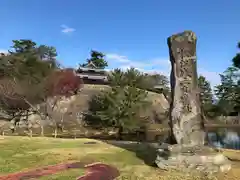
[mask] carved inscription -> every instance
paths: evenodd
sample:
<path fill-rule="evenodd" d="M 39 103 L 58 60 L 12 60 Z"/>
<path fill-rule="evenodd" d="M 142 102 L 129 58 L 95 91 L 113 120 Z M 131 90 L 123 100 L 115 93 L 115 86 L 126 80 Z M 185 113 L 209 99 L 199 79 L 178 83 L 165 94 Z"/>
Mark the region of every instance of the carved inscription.
<path fill-rule="evenodd" d="M 180 96 L 181 100 L 182 104 L 183 102 L 183 110 L 182 108 L 183 113 L 186 113 L 191 112 L 192 108 L 191 108 L 189 100 L 189 96 L 188 93 L 184 92 L 183 93 L 181 97 Z"/>
<path fill-rule="evenodd" d="M 184 92 L 189 93 L 191 90 L 191 82 L 188 80 L 184 80 L 186 81 L 181 81 L 180 84 L 180 89 Z"/>
<path fill-rule="evenodd" d="M 177 48 L 177 50 L 179 61 L 179 76 L 184 79 L 180 82 L 180 88 L 182 91 L 181 101 L 183 105 L 183 113 L 188 113 L 192 111 L 192 107 L 190 105 L 190 100 L 189 95 L 191 91 L 192 79 L 191 79 L 193 76 L 193 67 L 192 69 L 193 62 L 196 58 L 196 56 L 191 56 L 191 53 L 187 50 L 183 48 Z"/>
<path fill-rule="evenodd" d="M 183 122 L 183 127 L 185 130 L 185 132 L 186 138 L 190 140 L 191 138 L 191 136 L 190 138 L 191 134 L 197 131 L 201 130 L 201 126 L 199 120 L 198 122 L 196 118 L 191 118 L 193 119 L 189 119 L 188 121 Z"/>
<path fill-rule="evenodd" d="M 173 101 L 171 107 L 171 114 L 170 118 L 171 121 L 172 131 L 176 139 L 179 144 L 198 144 L 202 145 L 204 142 L 204 134 L 202 128 L 201 116 L 200 107 L 199 101 L 197 95 L 197 86 L 196 57 L 196 38 L 194 33 L 190 33 L 194 36 L 193 40 L 188 40 L 189 36 L 190 36 L 188 32 L 183 32 L 168 38 L 168 44 L 170 52 L 170 60 L 172 64 L 172 72 L 171 77 L 172 87 L 172 93 Z M 178 41 L 175 37 L 181 36 L 182 40 Z"/>

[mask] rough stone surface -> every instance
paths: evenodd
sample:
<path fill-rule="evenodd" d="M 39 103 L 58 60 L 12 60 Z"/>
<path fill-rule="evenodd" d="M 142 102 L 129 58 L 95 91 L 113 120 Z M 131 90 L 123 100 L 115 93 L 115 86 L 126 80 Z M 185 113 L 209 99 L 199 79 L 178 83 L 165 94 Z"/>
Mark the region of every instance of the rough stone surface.
<path fill-rule="evenodd" d="M 172 145 L 165 144 L 161 145 L 157 152 L 157 157 L 155 161 L 155 162 L 159 168 L 167 170 L 172 169 L 177 169 L 179 170 L 188 172 L 197 170 L 202 172 L 209 173 L 226 172 L 230 170 L 231 168 L 231 164 L 229 160 L 223 155 L 216 150 L 209 147 L 203 146 L 178 145 Z"/>
<path fill-rule="evenodd" d="M 174 35 L 168 38 L 168 43 L 171 63 L 172 67 L 171 76 L 171 83 L 172 101 L 170 109 L 171 115 L 171 120 L 170 118 L 173 133 L 178 144 L 182 144 L 203 145 L 204 141 L 205 134 L 202 127 L 203 123 L 201 113 L 199 97 L 197 82 L 196 57 L 196 43 L 197 39 L 195 34 L 190 31 L 185 31 L 185 32 Z"/>
<path fill-rule="evenodd" d="M 206 173 L 215 173 L 220 171 L 225 172 L 231 169 L 230 161 L 223 155 L 212 148 L 204 146 L 205 133 L 203 129 L 203 121 L 201 113 L 198 88 L 197 83 L 196 56 L 196 35 L 190 31 L 185 31 L 185 32 L 172 36 L 168 38 L 168 43 L 172 68 L 171 75 L 171 85 L 172 101 L 170 107 L 170 122 L 172 132 L 177 142 L 177 145 L 162 144 L 157 151 L 157 157 L 155 162 L 160 169 L 175 169 L 188 172 L 199 171 Z"/>

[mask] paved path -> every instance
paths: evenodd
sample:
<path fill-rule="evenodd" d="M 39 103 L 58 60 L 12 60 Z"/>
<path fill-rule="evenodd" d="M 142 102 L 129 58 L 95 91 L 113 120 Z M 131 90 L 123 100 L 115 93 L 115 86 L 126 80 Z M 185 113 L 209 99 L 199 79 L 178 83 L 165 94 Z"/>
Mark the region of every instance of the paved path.
<path fill-rule="evenodd" d="M 84 168 L 86 169 L 86 173 L 82 176 L 77 178 L 77 180 L 113 180 L 120 175 L 119 171 L 114 167 L 112 166 L 100 163 L 87 164 L 83 162 L 75 162 L 71 163 L 67 163 L 54 165 L 31 170 L 23 172 L 14 173 L 2 176 L 0 176 L 0 180 L 26 180 L 34 178 L 38 178 L 44 176 L 55 174 L 64 170 L 75 168 Z"/>

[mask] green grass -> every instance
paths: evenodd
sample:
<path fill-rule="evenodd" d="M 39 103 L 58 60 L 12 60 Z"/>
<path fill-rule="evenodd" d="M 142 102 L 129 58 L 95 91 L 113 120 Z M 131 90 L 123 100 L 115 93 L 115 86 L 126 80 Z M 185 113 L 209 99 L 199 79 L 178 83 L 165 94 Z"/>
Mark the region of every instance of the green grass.
<path fill-rule="evenodd" d="M 154 154 L 153 149 L 151 149 L 145 145 L 127 145 L 124 147 L 119 147 L 104 143 L 100 141 L 85 139 L 65 139 L 43 138 L 38 137 L 34 138 L 22 137 L 4 137 L 4 139 L 0 139 L 0 147 L 1 151 L 0 156 L 0 176 L 6 174 L 19 171 L 42 167 L 43 166 L 56 164 L 65 162 L 76 161 L 93 160 L 96 162 L 103 162 L 117 167 L 121 171 L 121 176 L 117 179 L 129 179 L 166 180 L 205 180 L 206 176 L 196 175 L 192 176 L 177 172 L 160 171 L 162 170 L 149 166 L 148 164 L 154 160 Z M 71 169 L 49 176 L 38 178 L 42 180 L 72 180 L 84 174 L 84 169 Z M 239 179 L 239 166 L 235 166 L 229 174 L 218 178 L 219 179 L 230 180 Z M 95 141 L 97 144 L 83 144 L 90 141 Z"/>

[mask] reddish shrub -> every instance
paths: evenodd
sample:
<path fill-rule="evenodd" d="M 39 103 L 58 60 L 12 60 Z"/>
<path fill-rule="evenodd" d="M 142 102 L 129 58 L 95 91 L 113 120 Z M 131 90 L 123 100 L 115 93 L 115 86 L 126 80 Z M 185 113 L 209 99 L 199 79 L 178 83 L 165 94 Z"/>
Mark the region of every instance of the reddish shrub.
<path fill-rule="evenodd" d="M 48 96 L 54 96 L 58 95 L 65 96 L 69 96 L 76 93 L 79 89 L 83 87 L 83 80 L 76 75 L 73 69 L 66 69 L 62 70 L 59 70 L 54 72 L 48 77 L 46 87 Z"/>

